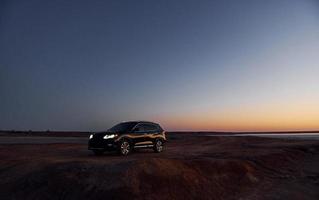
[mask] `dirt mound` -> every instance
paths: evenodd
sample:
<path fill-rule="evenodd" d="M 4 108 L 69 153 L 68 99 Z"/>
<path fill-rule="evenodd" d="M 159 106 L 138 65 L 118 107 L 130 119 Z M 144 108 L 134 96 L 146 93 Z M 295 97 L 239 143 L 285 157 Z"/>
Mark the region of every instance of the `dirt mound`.
<path fill-rule="evenodd" d="M 219 162 L 207 159 L 193 160 L 182 160 L 172 159 L 153 158 L 112 165 L 94 164 L 79 162 L 58 163 L 45 166 L 31 171 L 4 185 L 8 194 L 10 194 L 10 198 L 23 199 L 99 199 L 114 198 L 121 199 L 130 198 L 137 199 L 142 197 L 146 199 L 193 199 L 200 196 L 204 199 L 224 199 L 229 196 L 229 190 L 235 196 L 251 187 L 253 184 L 257 184 L 259 180 L 256 175 L 256 169 L 248 162 L 241 162 L 234 160 L 230 160 Z"/>
<path fill-rule="evenodd" d="M 138 162 L 126 171 L 126 185 L 130 186 L 131 192 L 134 196 L 138 197 L 145 196 L 149 199 L 193 199 L 201 197 L 203 199 L 224 199 L 228 196 L 229 198 L 229 191 L 231 191 L 235 197 L 239 193 L 244 191 L 253 184 L 257 183 L 256 171 L 252 165 L 248 162 L 241 162 L 233 160 L 219 162 L 207 159 L 193 160 L 180 160 L 158 159 L 151 159 Z M 241 184 L 241 188 L 237 186 Z"/>

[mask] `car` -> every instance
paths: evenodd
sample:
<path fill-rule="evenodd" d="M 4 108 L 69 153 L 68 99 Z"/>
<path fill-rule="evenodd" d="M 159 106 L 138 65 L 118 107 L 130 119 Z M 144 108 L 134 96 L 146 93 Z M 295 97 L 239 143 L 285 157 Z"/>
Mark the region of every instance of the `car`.
<path fill-rule="evenodd" d="M 145 121 L 131 121 L 127 122 L 123 122 L 116 125 L 106 131 L 94 133 L 90 134 L 88 144 L 88 149 L 93 151 L 94 155 L 100 155 L 107 151 L 112 151 L 116 150 L 122 155 L 127 155 L 135 149 L 140 148 L 153 148 L 154 152 L 159 153 L 163 151 L 166 140 L 166 136 L 164 131 L 159 124 L 151 122 Z"/>

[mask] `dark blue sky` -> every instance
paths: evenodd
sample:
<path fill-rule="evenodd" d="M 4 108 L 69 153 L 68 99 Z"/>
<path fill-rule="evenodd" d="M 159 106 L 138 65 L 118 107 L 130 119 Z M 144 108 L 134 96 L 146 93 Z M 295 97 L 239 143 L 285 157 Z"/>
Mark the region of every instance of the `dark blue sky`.
<path fill-rule="evenodd" d="M 82 1 L 78 0 L 66 1 L 46 1 L 40 0 L 0 1 L 0 129 L 102 130 L 119 121 L 139 119 L 159 121 L 166 129 L 227 130 L 306 129 L 317 128 L 308 120 L 298 127 L 290 126 L 294 120 L 286 117 L 290 114 L 319 115 L 319 111 L 306 107 L 319 100 L 319 63 L 317 58 L 319 50 L 319 7 L 316 1 L 283 0 L 279 1 L 175 1 Z M 272 126 L 272 118 L 283 122 L 284 126 Z M 278 119 L 271 116 L 283 116 Z M 279 113 L 277 106 L 282 108 Z"/>

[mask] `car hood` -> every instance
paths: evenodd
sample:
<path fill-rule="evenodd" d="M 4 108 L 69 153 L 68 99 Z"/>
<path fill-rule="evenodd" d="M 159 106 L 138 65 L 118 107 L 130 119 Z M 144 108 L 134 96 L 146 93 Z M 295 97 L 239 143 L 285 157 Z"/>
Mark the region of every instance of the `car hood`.
<path fill-rule="evenodd" d="M 98 132 L 92 133 L 97 136 L 101 136 L 104 135 L 102 136 L 108 135 L 117 134 L 121 134 L 117 132 L 110 132 L 104 131 L 106 132 Z"/>

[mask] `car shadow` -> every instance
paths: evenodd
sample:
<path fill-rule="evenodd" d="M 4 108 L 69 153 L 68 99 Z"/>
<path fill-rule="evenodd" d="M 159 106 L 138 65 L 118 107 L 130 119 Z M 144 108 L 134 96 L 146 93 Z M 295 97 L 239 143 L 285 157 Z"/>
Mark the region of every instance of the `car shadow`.
<path fill-rule="evenodd" d="M 96 155 L 92 152 L 90 152 L 89 151 L 88 156 L 93 157 L 126 157 L 121 155 L 116 151 L 108 151 L 104 152 L 104 153 L 100 155 Z M 147 154 L 157 154 L 152 150 L 154 149 L 134 149 L 128 156 L 136 155 Z"/>

